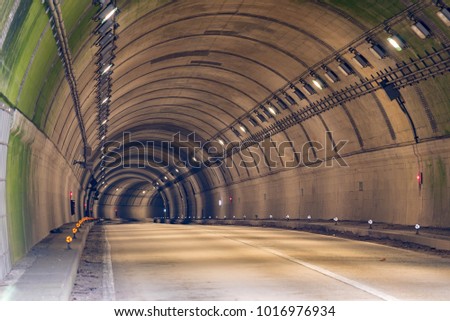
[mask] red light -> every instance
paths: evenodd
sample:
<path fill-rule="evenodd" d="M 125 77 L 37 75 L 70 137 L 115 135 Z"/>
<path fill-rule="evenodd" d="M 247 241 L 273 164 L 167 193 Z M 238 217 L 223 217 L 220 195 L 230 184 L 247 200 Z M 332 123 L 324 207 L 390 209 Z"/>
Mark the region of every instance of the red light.
<path fill-rule="evenodd" d="M 422 172 L 419 172 L 416 177 L 417 179 L 418 184 L 421 185 L 423 184 L 423 176 Z"/>
<path fill-rule="evenodd" d="M 231 195 L 229 198 L 230 203 L 231 203 L 233 199 Z"/>
<path fill-rule="evenodd" d="M 70 198 L 71 200 L 73 196 L 73 192 L 71 191 L 70 191 Z"/>

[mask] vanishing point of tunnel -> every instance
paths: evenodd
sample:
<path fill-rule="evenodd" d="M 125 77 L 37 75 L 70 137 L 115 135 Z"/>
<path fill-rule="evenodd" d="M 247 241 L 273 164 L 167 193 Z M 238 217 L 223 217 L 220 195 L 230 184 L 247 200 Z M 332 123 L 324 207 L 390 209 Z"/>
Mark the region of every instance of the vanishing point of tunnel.
<path fill-rule="evenodd" d="M 450 300 L 450 47 L 450 11 L 448 1 L 434 0 L 264 0 L 260 1 L 240 0 L 0 0 L 0 299 L 68 299 L 83 281 L 83 264 L 89 254 L 100 262 L 97 300 Z M 30 290 L 38 275 L 45 278 L 40 269 L 54 273 L 42 291 Z M 66 290 L 51 297 L 52 287 Z"/>

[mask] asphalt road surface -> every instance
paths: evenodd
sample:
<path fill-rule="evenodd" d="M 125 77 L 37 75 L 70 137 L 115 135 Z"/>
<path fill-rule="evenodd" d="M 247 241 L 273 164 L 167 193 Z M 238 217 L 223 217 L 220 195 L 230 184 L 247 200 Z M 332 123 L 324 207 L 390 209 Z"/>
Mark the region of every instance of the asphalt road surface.
<path fill-rule="evenodd" d="M 145 223 L 105 225 L 106 235 L 110 250 L 103 258 L 108 262 L 104 274 L 104 299 L 117 300 L 166 300 L 171 301 L 198 300 L 368 300 L 450 300 L 450 259 L 366 242 L 361 242 L 334 237 L 295 231 L 263 228 L 226 226 L 178 225 Z"/>

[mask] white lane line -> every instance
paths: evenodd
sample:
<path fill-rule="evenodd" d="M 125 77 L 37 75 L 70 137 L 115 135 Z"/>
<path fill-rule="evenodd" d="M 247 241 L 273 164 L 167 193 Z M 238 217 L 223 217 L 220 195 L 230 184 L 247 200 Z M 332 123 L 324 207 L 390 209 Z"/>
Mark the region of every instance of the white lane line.
<path fill-rule="evenodd" d="M 262 250 L 270 253 L 287 260 L 300 265 L 341 282 L 363 291 L 375 296 L 383 300 L 388 301 L 397 301 L 398 299 L 393 296 L 387 294 L 362 283 L 352 280 L 328 270 L 320 267 L 298 259 L 292 257 L 271 248 L 261 247 L 242 240 L 234 239 L 234 240 L 242 243 Z"/>
<path fill-rule="evenodd" d="M 103 258 L 103 275 L 102 284 L 103 292 L 102 296 L 104 301 L 115 301 L 115 290 L 113 273 L 112 264 L 111 253 L 111 249 L 110 244 L 107 237 L 106 228 L 102 227 L 104 233 L 105 241 L 105 248 Z"/>

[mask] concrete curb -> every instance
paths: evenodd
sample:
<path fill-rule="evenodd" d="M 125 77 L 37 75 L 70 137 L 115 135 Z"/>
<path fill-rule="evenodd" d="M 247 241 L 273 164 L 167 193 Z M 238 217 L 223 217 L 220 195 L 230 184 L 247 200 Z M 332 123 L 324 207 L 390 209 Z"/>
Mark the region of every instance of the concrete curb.
<path fill-rule="evenodd" d="M 428 247 L 438 250 L 450 251 L 450 237 L 443 235 L 438 235 L 427 233 L 416 234 L 411 227 L 411 231 L 405 230 L 370 229 L 346 225 L 340 222 L 338 226 L 333 223 L 325 222 L 308 222 L 296 220 L 284 220 L 280 221 L 276 220 L 221 220 L 209 219 L 207 220 L 193 220 L 191 223 L 209 225 L 231 225 L 248 226 L 265 227 L 289 229 L 293 229 L 307 232 L 332 234 L 339 233 L 350 234 L 354 236 L 366 237 L 378 240 L 387 239 L 395 241 L 400 241 Z M 176 223 L 183 223 L 181 220 Z"/>
<path fill-rule="evenodd" d="M 87 237 L 92 227 L 95 223 L 85 223 L 83 227 L 81 241 L 76 250 L 77 252 L 74 260 L 70 267 L 69 273 L 65 283 L 64 282 L 63 289 L 61 295 L 60 300 L 64 301 L 68 301 L 72 292 L 76 278 L 79 265 L 80 265 L 81 257 L 86 243 Z"/>
<path fill-rule="evenodd" d="M 90 230 L 95 223 L 85 222 L 83 226 L 77 234 L 77 239 L 72 242 L 71 247 L 68 251 L 65 239 L 68 235 L 72 235 L 71 230 L 75 225 L 76 222 L 65 224 L 61 227 L 62 233 L 54 234 L 50 234 L 47 238 L 36 244 L 23 260 L 27 260 L 33 262 L 22 271 L 20 267 L 14 268 L 10 275 L 18 275 L 17 278 L 9 281 L 7 286 L 0 287 L 0 300 L 17 301 L 66 301 L 70 299 L 85 243 Z"/>

